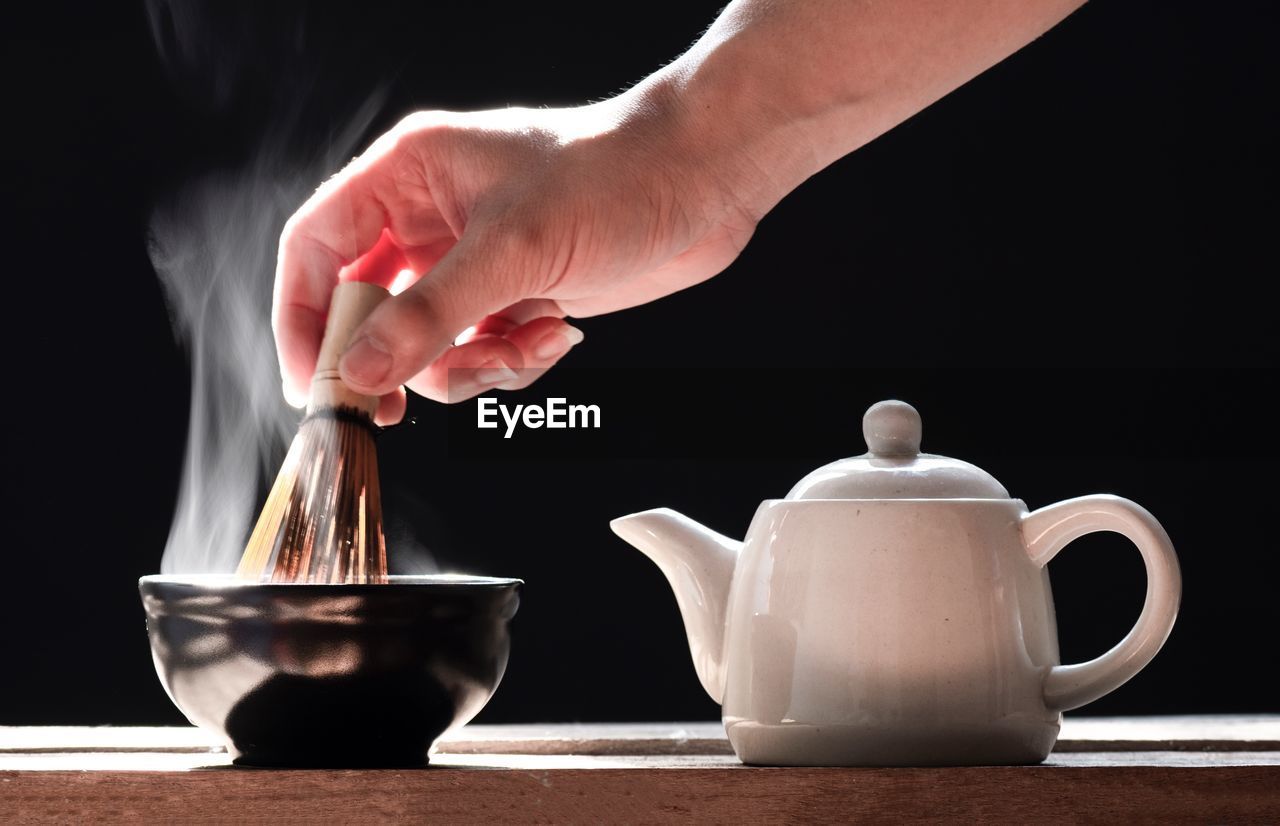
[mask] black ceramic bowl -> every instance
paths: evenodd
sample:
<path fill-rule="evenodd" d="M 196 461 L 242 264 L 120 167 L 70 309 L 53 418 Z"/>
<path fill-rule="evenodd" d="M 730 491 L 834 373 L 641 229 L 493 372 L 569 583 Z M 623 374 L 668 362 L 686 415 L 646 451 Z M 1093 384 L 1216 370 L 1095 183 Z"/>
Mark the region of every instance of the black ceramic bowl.
<path fill-rule="evenodd" d="M 393 577 L 387 585 L 246 584 L 230 576 L 148 576 L 139 581 L 155 666 L 168 695 L 192 723 L 222 736 L 237 764 L 307 767 L 413 766 L 426 764 L 430 747 L 443 732 L 472 718 L 491 696 L 505 671 L 509 650 L 509 622 L 519 605 L 520 580 L 449 576 Z"/>

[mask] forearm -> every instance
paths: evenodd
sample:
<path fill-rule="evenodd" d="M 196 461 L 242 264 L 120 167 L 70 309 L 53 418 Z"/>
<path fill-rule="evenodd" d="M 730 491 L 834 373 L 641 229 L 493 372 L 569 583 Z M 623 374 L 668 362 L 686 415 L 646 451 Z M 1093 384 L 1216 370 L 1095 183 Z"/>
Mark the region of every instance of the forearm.
<path fill-rule="evenodd" d="M 738 190 L 745 209 L 759 218 L 804 179 L 903 121 L 1038 37 L 1082 4 L 1080 0 L 736 0 L 686 54 L 639 85 L 631 94 L 637 100 L 656 100 L 671 110 L 672 128 L 683 133 L 687 151 L 716 162 Z"/>

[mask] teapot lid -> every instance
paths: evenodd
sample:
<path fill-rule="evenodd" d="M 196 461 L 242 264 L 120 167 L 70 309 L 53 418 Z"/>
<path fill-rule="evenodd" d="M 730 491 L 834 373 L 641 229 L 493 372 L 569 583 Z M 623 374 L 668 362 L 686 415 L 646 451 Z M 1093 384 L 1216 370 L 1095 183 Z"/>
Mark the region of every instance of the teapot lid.
<path fill-rule="evenodd" d="M 1009 499 L 1007 491 L 994 477 L 974 465 L 960 460 L 920 452 L 922 428 L 920 415 L 913 406 L 901 401 L 891 400 L 876 403 L 868 409 L 863 418 L 863 435 L 869 451 L 865 454 L 836 461 L 815 470 L 799 481 L 786 496 L 787 500 L 878 499 Z"/>

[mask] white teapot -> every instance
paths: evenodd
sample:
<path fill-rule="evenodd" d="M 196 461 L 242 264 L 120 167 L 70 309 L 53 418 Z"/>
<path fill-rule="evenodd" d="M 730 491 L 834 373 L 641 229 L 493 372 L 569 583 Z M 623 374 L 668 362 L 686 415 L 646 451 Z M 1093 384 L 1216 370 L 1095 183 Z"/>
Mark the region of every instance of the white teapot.
<path fill-rule="evenodd" d="M 1108 495 L 1085 496 L 1031 511 L 981 468 L 961 461 L 919 452 L 922 426 L 916 409 L 898 400 L 871 406 L 862 422 L 869 453 L 826 465 L 803 478 L 784 499 L 762 502 L 743 542 L 726 538 L 674 511 L 659 508 L 613 520 L 613 531 L 657 562 L 675 591 L 700 683 L 721 706 L 727 734 L 741 761 L 767 765 L 947 765 L 1036 763 L 1054 747 L 1063 711 L 1083 706 L 1122 685 L 1147 664 L 1165 642 L 1177 615 L 1181 589 L 1179 566 L 1170 539 L 1151 513 L 1131 501 Z M 1068 542 L 1095 531 L 1115 531 L 1132 540 L 1143 556 L 1148 578 L 1145 602 L 1136 626 L 1112 650 L 1085 663 L 1060 666 L 1054 609 L 1046 565 Z"/>

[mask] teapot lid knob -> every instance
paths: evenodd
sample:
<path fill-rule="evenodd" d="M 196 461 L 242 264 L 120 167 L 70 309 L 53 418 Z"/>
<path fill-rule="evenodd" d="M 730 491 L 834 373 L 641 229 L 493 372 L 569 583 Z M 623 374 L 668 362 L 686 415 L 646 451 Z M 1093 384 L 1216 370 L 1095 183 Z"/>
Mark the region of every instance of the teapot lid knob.
<path fill-rule="evenodd" d="M 863 420 L 863 435 L 870 453 L 877 456 L 892 457 L 910 457 L 919 453 L 922 434 L 922 422 L 918 411 L 908 403 L 895 400 L 885 400 L 872 405 L 865 414 Z"/>
<path fill-rule="evenodd" d="M 922 428 L 920 415 L 914 407 L 902 401 L 888 400 L 872 405 L 863 417 L 863 433 L 868 449 L 868 453 L 835 461 L 816 469 L 796 483 L 786 498 L 790 500 L 838 500 L 1009 499 L 1007 491 L 994 477 L 970 463 L 943 456 L 920 453 Z"/>

